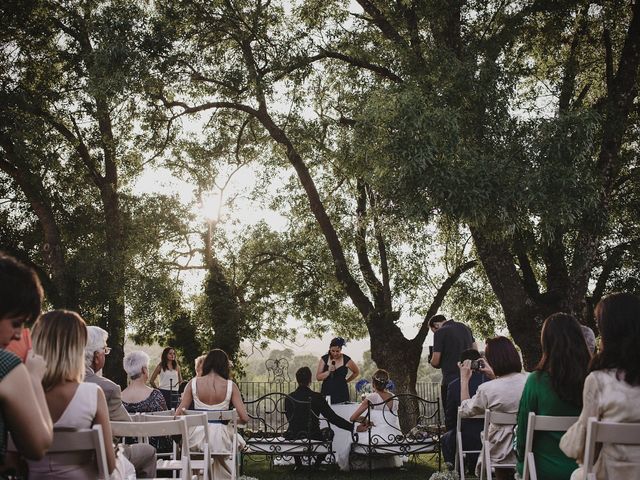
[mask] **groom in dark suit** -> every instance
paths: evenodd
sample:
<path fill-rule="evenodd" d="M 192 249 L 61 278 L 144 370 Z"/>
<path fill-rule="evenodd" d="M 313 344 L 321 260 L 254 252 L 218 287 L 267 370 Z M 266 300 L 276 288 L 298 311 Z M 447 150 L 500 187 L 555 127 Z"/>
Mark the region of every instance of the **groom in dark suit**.
<path fill-rule="evenodd" d="M 286 399 L 285 404 L 285 413 L 289 422 L 285 437 L 291 439 L 296 438 L 309 438 L 322 441 L 323 437 L 319 424 L 319 416 L 321 415 L 331 423 L 340 428 L 353 432 L 354 424 L 341 417 L 334 412 L 321 394 L 310 389 L 312 374 L 308 367 L 301 367 L 296 373 L 296 379 L 298 383 L 298 388 L 288 396 L 299 402 L 309 402 L 307 403 L 299 403 Z"/>
<path fill-rule="evenodd" d="M 285 413 L 289 423 L 288 428 L 283 437 L 289 439 L 296 439 L 328 440 L 333 438 L 333 431 L 329 428 L 320 429 L 319 422 L 320 414 L 332 424 L 353 433 L 355 424 L 346 420 L 335 413 L 321 394 L 310 389 L 312 374 L 308 367 L 301 367 L 296 373 L 296 379 L 298 383 L 298 388 L 288 396 L 285 402 Z M 316 455 L 316 467 L 325 459 L 326 454 Z M 294 457 L 297 467 L 302 465 L 301 459 L 298 456 Z M 367 430 L 365 425 L 359 425 L 356 430 L 361 431 Z"/>

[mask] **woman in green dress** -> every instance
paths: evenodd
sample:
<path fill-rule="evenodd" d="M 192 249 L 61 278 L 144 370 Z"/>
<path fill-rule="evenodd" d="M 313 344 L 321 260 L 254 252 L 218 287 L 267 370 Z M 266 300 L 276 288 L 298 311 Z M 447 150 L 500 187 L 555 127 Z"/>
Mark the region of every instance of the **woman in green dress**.
<path fill-rule="evenodd" d="M 527 379 L 519 406 L 516 443 L 517 469 L 521 477 L 523 472 L 525 442 L 529 412 L 547 416 L 579 416 L 582 406 L 582 393 L 590 359 L 590 354 L 579 323 L 570 314 L 556 313 L 547 318 L 544 322 L 541 335 L 542 357 L 534 372 Z M 547 480 L 568 480 L 577 466 L 575 460 L 568 458 L 559 448 L 560 439 L 564 432 L 547 432 L 540 431 L 535 434 L 532 447 L 535 457 L 537 476 Z"/>

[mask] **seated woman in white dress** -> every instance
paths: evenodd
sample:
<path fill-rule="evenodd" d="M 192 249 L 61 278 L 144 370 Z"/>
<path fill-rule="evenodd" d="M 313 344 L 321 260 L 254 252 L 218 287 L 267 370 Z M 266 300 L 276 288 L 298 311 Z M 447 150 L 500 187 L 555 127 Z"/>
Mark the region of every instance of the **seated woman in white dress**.
<path fill-rule="evenodd" d="M 193 403 L 196 410 L 227 410 L 231 407 L 236 409 L 239 422 L 244 423 L 248 422 L 249 418 L 237 385 L 229 379 L 230 375 L 229 358 L 223 350 L 213 349 L 207 355 L 203 364 L 202 376 L 193 378 L 186 387 L 176 414 L 182 414 Z M 209 423 L 209 440 L 214 445 L 224 445 L 226 449 L 232 444 L 233 440 L 229 426 L 221 423 Z M 231 478 L 231 466 L 229 462 L 229 457 L 217 456 L 214 460 L 213 476 L 215 480 Z M 202 443 L 204 435 L 199 426 L 190 435 L 190 447 L 196 447 Z M 238 435 L 238 443 L 239 447 L 243 446 L 242 437 Z"/>
<path fill-rule="evenodd" d="M 386 389 L 389 383 L 389 375 L 387 371 L 379 368 L 374 374 L 372 378 L 372 386 L 374 391 L 367 396 L 351 416 L 350 421 L 355 422 L 368 408 L 370 404 L 373 409 L 380 410 L 386 409 L 395 412 L 397 411 L 397 402 L 395 401 L 388 402 L 394 395 Z"/>
<path fill-rule="evenodd" d="M 33 351 L 44 358 L 47 366 L 42 382 L 48 406 L 55 428 L 89 429 L 96 424 L 101 425 L 103 434 L 108 468 L 110 473 L 115 469 L 115 458 L 107 405 L 104 393 L 98 385 L 93 383 L 82 383 L 85 371 L 84 358 L 84 349 L 87 342 L 87 331 L 85 322 L 77 313 L 63 310 L 55 310 L 42 315 L 36 322 L 33 328 Z M 51 480 L 96 480 L 98 473 L 94 456 L 83 453 L 78 454 L 60 453 L 49 453 L 41 461 L 29 461 L 29 479 L 34 480 L 44 479 Z"/>
<path fill-rule="evenodd" d="M 585 450 L 587 423 L 590 416 L 607 422 L 640 423 L 640 337 L 640 297 L 628 293 L 615 293 L 602 298 L 596 307 L 595 314 L 601 337 L 600 351 L 593 357 L 590 366 L 591 373 L 586 378 L 583 391 L 583 406 L 579 419 L 560 440 L 560 448 L 568 457 L 576 459 L 582 465 Z M 597 455 L 593 470 L 598 480 L 611 479 L 640 479 L 640 446 L 605 442 Z M 581 466 L 570 475 L 572 480 L 585 478 L 584 468 Z"/>
<path fill-rule="evenodd" d="M 387 390 L 390 381 L 389 374 L 385 369 L 378 369 L 372 376 L 371 384 L 374 391 L 368 394 L 351 416 L 350 421 L 354 422 L 358 420 L 364 412 L 371 408 L 370 415 L 371 417 L 363 424 L 371 426 L 371 440 L 377 438 L 379 442 L 393 441 L 394 436 L 401 434 L 400 428 L 397 415 L 398 405 L 397 399 L 393 398 L 394 394 Z M 390 457 L 376 460 L 375 468 L 396 467 L 402 466 L 402 461 L 400 456 L 392 456 Z M 368 443 L 368 437 L 361 436 L 358 443 Z"/>

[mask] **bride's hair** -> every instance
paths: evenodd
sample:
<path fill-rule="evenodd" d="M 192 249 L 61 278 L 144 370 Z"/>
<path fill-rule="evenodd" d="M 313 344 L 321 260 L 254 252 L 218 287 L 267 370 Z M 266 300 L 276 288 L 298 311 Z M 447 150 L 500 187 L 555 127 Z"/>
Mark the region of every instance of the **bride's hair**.
<path fill-rule="evenodd" d="M 375 390 L 385 390 L 389 382 L 389 374 L 386 370 L 382 369 L 378 369 L 374 374 L 372 378 L 372 384 Z"/>

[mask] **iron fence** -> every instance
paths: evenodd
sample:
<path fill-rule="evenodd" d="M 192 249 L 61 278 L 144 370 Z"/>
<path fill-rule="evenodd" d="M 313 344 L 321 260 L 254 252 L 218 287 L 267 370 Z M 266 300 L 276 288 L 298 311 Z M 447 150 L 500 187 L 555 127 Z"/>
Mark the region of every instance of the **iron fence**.
<path fill-rule="evenodd" d="M 238 386 L 245 402 L 256 400 L 262 396 L 267 394 L 276 392 L 288 394 L 294 391 L 297 387 L 297 382 L 293 381 L 275 382 L 242 382 L 237 382 Z M 438 399 L 440 392 L 440 384 L 431 382 L 417 382 L 416 387 L 417 395 L 423 399 L 432 401 Z M 360 399 L 355 390 L 355 383 L 348 384 L 350 401 L 358 402 Z M 321 382 L 313 382 L 311 388 L 316 391 L 321 391 Z"/>

